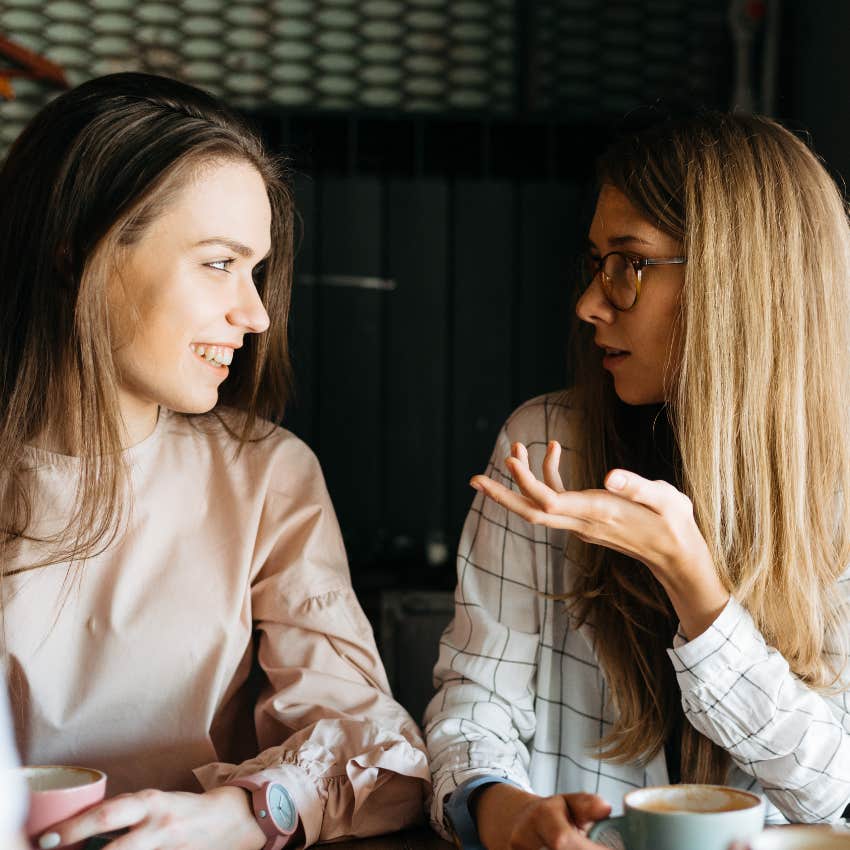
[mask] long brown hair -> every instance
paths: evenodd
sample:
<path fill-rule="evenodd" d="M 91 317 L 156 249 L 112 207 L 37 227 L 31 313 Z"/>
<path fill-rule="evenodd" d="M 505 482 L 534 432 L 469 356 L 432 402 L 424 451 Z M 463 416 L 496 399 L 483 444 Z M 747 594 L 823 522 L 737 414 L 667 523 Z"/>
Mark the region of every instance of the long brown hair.
<path fill-rule="evenodd" d="M 12 147 L 0 171 L 0 491 L 0 574 L 6 574 L 17 539 L 29 536 L 32 517 L 22 465 L 25 445 L 60 423 L 80 461 L 75 515 L 45 543 L 53 544 L 45 558 L 22 569 L 67 561 L 74 564 L 107 547 L 117 534 L 129 500 L 127 474 L 121 459 L 122 437 L 112 339 L 107 310 L 107 286 L 121 248 L 133 244 L 198 169 L 211 161 L 249 162 L 264 179 L 272 212 L 271 252 L 256 286 L 271 320 L 267 333 L 247 335 L 244 354 L 234 363 L 219 396 L 219 404 L 243 412 L 233 436 L 240 444 L 256 435 L 258 419 L 280 419 L 291 388 L 287 340 L 293 253 L 293 202 L 281 163 L 268 155 L 257 137 L 237 116 L 204 92 L 174 80 L 145 74 L 125 73 L 94 79 L 57 98 L 36 115 Z"/>
<path fill-rule="evenodd" d="M 785 656 L 793 672 L 813 688 L 834 688 L 847 654 L 835 600 L 835 582 L 850 560 L 850 476 L 847 417 L 850 406 L 850 376 L 845 361 L 850 345 L 850 234 L 845 207 L 833 181 L 802 141 L 773 121 L 761 117 L 706 113 L 684 120 L 670 121 L 618 140 L 600 160 L 600 182 L 617 187 L 650 222 L 682 242 L 688 258 L 676 332 L 681 358 L 665 377 L 668 403 L 661 408 L 633 409 L 618 401 L 584 333 L 579 335 L 576 396 L 583 415 L 583 448 L 576 472 L 580 486 L 598 487 L 608 468 L 619 466 L 672 481 L 689 496 L 721 581 L 747 609 L 767 641 Z M 599 744 L 603 757 L 622 761 L 645 760 L 660 750 L 669 734 L 681 734 L 682 781 L 724 781 L 729 756 L 683 720 L 678 687 L 667 654 L 677 621 L 667 596 L 647 568 L 611 551 L 572 540 L 572 557 L 582 566 L 572 599 L 577 617 L 595 626 L 597 651 L 608 681 L 618 720 Z"/>

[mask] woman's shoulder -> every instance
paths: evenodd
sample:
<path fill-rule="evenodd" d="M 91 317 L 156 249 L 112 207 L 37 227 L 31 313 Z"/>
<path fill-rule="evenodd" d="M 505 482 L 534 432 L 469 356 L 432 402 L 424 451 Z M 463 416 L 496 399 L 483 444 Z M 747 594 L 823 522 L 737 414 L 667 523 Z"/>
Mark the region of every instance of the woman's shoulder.
<path fill-rule="evenodd" d="M 568 389 L 540 395 L 523 403 L 509 416 L 502 429 L 510 442 L 518 441 L 528 445 L 556 440 L 567 448 L 576 442 L 577 430 L 580 426 L 580 412 L 575 402 L 573 391 Z"/>

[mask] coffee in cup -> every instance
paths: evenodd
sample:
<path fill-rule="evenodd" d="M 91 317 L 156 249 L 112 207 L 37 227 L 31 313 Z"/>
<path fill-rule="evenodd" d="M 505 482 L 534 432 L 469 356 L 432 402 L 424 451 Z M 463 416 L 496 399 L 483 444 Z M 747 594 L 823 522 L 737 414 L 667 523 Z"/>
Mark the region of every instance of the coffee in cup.
<path fill-rule="evenodd" d="M 758 795 L 735 788 L 713 785 L 682 784 L 638 789 L 624 796 L 624 815 L 600 821 L 590 830 L 589 837 L 604 844 L 606 835 L 618 834 L 620 842 L 628 850 L 726 850 L 733 841 L 748 843 L 763 830 L 764 802 Z"/>
<path fill-rule="evenodd" d="M 62 765 L 25 766 L 19 769 L 29 786 L 30 796 L 29 812 L 25 825 L 25 832 L 28 838 L 35 840 L 52 826 L 83 811 L 104 799 L 106 786 L 106 774 L 96 769 Z"/>

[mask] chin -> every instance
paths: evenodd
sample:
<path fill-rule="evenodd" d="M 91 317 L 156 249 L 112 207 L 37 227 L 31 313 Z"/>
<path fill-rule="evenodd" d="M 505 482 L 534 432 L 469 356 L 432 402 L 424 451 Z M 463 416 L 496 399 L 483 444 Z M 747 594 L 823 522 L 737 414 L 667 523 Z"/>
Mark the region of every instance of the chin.
<path fill-rule="evenodd" d="M 664 394 L 647 388 L 633 387 L 621 387 L 615 381 L 615 392 L 619 399 L 624 403 L 631 406 L 638 406 L 664 403 L 665 399 Z"/>
<path fill-rule="evenodd" d="M 195 397 L 189 397 L 183 396 L 178 398 L 168 399 L 163 399 L 160 403 L 167 408 L 177 413 L 192 414 L 203 414 L 212 410 L 218 404 L 218 395 L 216 392 L 213 396 Z"/>

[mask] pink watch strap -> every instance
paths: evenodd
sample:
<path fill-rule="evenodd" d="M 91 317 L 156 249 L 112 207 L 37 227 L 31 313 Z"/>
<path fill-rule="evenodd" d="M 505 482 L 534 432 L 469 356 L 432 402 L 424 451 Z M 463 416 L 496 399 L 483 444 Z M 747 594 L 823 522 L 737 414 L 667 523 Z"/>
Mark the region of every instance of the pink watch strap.
<path fill-rule="evenodd" d="M 298 820 L 297 810 L 294 811 L 294 820 L 292 829 L 285 829 L 278 824 L 272 814 L 271 802 L 269 798 L 270 792 L 284 795 L 294 810 L 294 804 L 284 785 L 274 780 L 270 780 L 265 776 L 256 774 L 230 780 L 227 784 L 245 789 L 251 793 L 252 807 L 256 821 L 268 839 L 262 850 L 282 850 L 290 838 L 298 829 Z M 280 790 L 272 788 L 276 785 Z"/>

